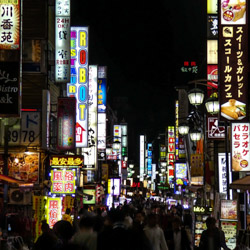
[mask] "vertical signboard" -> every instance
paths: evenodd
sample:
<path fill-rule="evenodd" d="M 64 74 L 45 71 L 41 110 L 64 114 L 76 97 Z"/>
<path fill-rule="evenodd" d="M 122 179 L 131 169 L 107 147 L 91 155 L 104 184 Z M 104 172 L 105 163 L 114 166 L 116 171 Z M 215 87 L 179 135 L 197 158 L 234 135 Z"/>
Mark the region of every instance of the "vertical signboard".
<path fill-rule="evenodd" d="M 219 193 L 226 194 L 227 194 L 227 173 L 226 158 L 226 154 L 224 153 L 219 153 L 218 156 L 218 168 L 219 186 Z M 229 171 L 229 185 L 232 181 L 232 173 L 230 167 L 231 164 L 230 153 L 228 155 L 228 159 L 229 167 L 228 165 Z M 232 190 L 230 190 L 230 198 L 232 198 Z"/>
<path fill-rule="evenodd" d="M 220 85 L 220 102 L 221 106 L 220 115 L 220 119 L 226 121 L 232 121 L 245 119 L 247 115 L 246 111 L 248 94 L 248 38 L 247 7 L 246 9 L 247 2 L 246 0 L 238 1 L 225 1 L 219 0 L 219 7 L 220 13 L 219 18 L 219 63 Z"/>
<path fill-rule="evenodd" d="M 113 132 L 113 137 L 114 135 L 113 142 L 119 144 L 119 148 L 116 148 L 115 150 L 117 154 L 118 164 L 119 171 L 119 175 L 121 175 L 121 160 L 120 162 L 121 158 L 121 138 L 122 134 L 121 127 L 120 125 L 114 125 Z"/>
<path fill-rule="evenodd" d="M 231 132 L 232 138 L 231 142 L 232 162 L 232 171 L 237 171 L 235 172 L 242 171 L 250 171 L 250 135 L 249 131 L 250 123 L 232 123 L 231 126 Z"/>
<path fill-rule="evenodd" d="M 75 98 L 58 98 L 58 106 L 57 119 L 58 123 L 57 130 L 57 147 L 59 150 L 66 151 L 71 151 L 75 149 L 75 129 L 76 107 L 76 102 Z"/>
<path fill-rule="evenodd" d="M 67 95 L 76 97 L 76 147 L 88 147 L 88 27 L 71 27 L 71 80 L 67 87 Z"/>
<path fill-rule="evenodd" d="M 153 157 L 152 150 L 152 143 L 148 143 L 147 146 L 147 172 L 148 176 L 152 176 L 152 155 Z"/>
<path fill-rule="evenodd" d="M 145 166 L 145 137 L 144 135 L 140 135 L 140 181 L 144 180 L 143 179 L 143 177 Z"/>
<path fill-rule="evenodd" d="M 21 96 L 20 85 L 19 77 L 20 71 L 20 66 L 19 62 L 0 62 L 0 117 L 19 117 L 20 115 L 20 94 Z"/>
<path fill-rule="evenodd" d="M 62 202 L 61 198 L 53 198 L 49 197 L 47 198 L 46 211 L 46 215 L 47 223 L 48 223 L 50 228 L 53 228 L 54 224 L 61 219 L 62 213 L 61 215 L 62 207 Z"/>
<path fill-rule="evenodd" d="M 68 0 L 56 0 L 55 16 L 55 73 L 55 79 L 57 83 L 68 83 L 70 80 L 70 1 Z"/>
<path fill-rule="evenodd" d="M 90 65 L 89 68 L 89 95 L 88 99 L 89 99 L 88 105 L 89 109 L 88 114 L 88 148 L 83 149 L 85 161 L 85 165 L 92 168 L 96 168 L 97 162 L 97 66 L 95 65 Z"/>
<path fill-rule="evenodd" d="M 13 50 L 21 49 L 20 48 L 20 16 L 21 18 L 20 9 L 20 0 L 0 0 L 0 49 Z"/>
<path fill-rule="evenodd" d="M 168 155 L 167 159 L 168 169 L 168 182 L 171 183 L 174 177 L 174 170 L 175 152 L 175 137 L 174 126 L 168 126 Z"/>

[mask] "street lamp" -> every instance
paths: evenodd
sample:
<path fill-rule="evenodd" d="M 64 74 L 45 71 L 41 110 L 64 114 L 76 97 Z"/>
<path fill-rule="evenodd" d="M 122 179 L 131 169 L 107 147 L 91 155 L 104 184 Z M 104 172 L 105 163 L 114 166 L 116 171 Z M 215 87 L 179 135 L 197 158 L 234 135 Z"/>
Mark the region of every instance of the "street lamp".
<path fill-rule="evenodd" d="M 204 93 L 201 89 L 197 88 L 195 88 L 191 90 L 188 93 L 188 97 L 191 104 L 195 106 L 200 105 L 203 103 L 204 97 Z"/>
<path fill-rule="evenodd" d="M 206 108 L 208 113 L 213 114 L 211 115 L 218 114 L 219 110 L 219 103 L 218 98 L 214 97 L 211 97 L 207 99 L 205 103 Z"/>
<path fill-rule="evenodd" d="M 189 132 L 189 127 L 187 123 L 182 123 L 180 124 L 178 130 L 179 128 L 179 134 L 183 135 L 187 135 Z"/>
<path fill-rule="evenodd" d="M 190 139 L 193 141 L 199 141 L 200 140 L 202 136 L 202 132 L 201 131 L 197 129 L 194 129 L 190 131 L 189 136 L 190 134 Z"/>

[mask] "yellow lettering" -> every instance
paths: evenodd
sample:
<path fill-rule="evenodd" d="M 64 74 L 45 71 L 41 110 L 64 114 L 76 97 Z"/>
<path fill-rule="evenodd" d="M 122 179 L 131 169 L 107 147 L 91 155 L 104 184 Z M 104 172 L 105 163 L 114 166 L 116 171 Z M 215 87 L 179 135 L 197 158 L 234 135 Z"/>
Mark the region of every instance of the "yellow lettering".
<path fill-rule="evenodd" d="M 71 49 L 71 57 L 75 57 L 76 55 L 76 50 L 75 49 Z"/>
<path fill-rule="evenodd" d="M 86 46 L 86 32 L 80 32 L 80 46 Z"/>
<path fill-rule="evenodd" d="M 73 94 L 71 93 L 76 93 L 76 86 L 72 85 L 70 85 L 68 89 L 68 93 Z"/>
<path fill-rule="evenodd" d="M 79 105 L 79 109 L 80 113 L 79 111 L 80 118 L 78 119 L 83 120 L 84 120 L 85 115 L 83 114 L 85 114 L 85 110 L 86 106 L 85 104 L 81 104 Z"/>
<path fill-rule="evenodd" d="M 85 83 L 86 81 L 86 69 L 84 68 L 79 68 L 79 83 Z"/>

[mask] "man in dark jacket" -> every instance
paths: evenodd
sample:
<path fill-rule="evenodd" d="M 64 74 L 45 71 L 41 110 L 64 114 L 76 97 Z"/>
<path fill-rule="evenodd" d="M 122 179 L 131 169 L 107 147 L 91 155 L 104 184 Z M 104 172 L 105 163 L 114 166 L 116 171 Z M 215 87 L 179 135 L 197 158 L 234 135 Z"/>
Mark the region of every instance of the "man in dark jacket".
<path fill-rule="evenodd" d="M 180 218 L 177 216 L 173 218 L 172 225 L 172 230 L 166 232 L 165 235 L 165 236 L 169 250 L 191 250 L 191 239 L 189 239 L 187 232 L 184 227 L 181 226 L 182 222 Z"/>
<path fill-rule="evenodd" d="M 219 230 L 220 229 L 216 227 L 216 222 L 215 218 L 211 217 L 208 217 L 206 221 L 207 229 L 202 232 L 199 248 L 199 249 L 204 250 L 217 250 L 221 249 L 221 247 L 226 250 L 230 250 L 229 249 L 226 245 L 225 240 L 225 236 L 223 231 Z"/>

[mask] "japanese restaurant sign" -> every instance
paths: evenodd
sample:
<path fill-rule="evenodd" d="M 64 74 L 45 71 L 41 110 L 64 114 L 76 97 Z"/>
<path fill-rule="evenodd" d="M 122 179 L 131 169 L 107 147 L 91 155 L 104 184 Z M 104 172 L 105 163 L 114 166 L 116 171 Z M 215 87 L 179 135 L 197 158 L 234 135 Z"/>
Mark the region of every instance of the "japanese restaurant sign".
<path fill-rule="evenodd" d="M 59 155 L 55 155 L 50 158 L 50 166 L 53 168 L 73 168 L 82 167 L 83 165 L 83 156 L 81 155 L 63 155 L 65 156 Z"/>
<path fill-rule="evenodd" d="M 219 0 L 219 7 L 220 11 L 219 20 L 219 63 L 220 87 L 220 100 L 221 106 L 220 115 L 220 119 L 225 121 L 229 120 L 230 121 L 246 119 L 246 111 L 248 92 L 248 25 L 246 17 L 247 15 L 247 0 L 235 1 L 232 0 L 226 1 Z"/>
<path fill-rule="evenodd" d="M 47 198 L 46 211 L 46 215 L 47 223 L 48 223 L 50 228 L 53 228 L 54 224 L 58 221 L 61 220 L 62 201 L 61 198 L 53 198 L 49 197 Z"/>
<path fill-rule="evenodd" d="M 89 84 L 88 62 L 88 47 L 89 43 L 88 34 L 88 27 L 71 27 L 71 72 L 70 83 L 67 84 L 67 96 L 72 97 L 73 95 L 76 99 L 76 147 L 88 147 L 88 96 L 89 92 L 88 88 Z"/>
<path fill-rule="evenodd" d="M 225 234 L 225 238 L 226 244 L 229 249 L 234 249 L 236 248 L 236 244 L 237 228 L 237 222 L 231 221 L 221 221 L 221 229 L 224 233 Z"/>
<path fill-rule="evenodd" d="M 12 49 L 17 50 L 15 49 L 20 49 L 20 0 L 0 0 L 0 49 L 4 49 L 8 50 Z"/>
<path fill-rule="evenodd" d="M 232 137 L 231 141 L 232 157 L 232 171 L 250 171 L 250 136 L 249 131 L 250 123 L 232 123 L 231 126 L 231 133 Z"/>
<path fill-rule="evenodd" d="M 75 169 L 65 170 L 57 170 L 53 169 L 55 170 L 51 170 L 51 183 L 52 181 L 51 189 L 51 193 L 56 194 L 74 194 L 75 192 L 75 180 L 76 178 Z"/>
<path fill-rule="evenodd" d="M 55 17 L 56 21 L 55 22 L 55 78 L 56 82 L 61 83 L 66 83 L 70 82 L 70 26 L 70 0 L 56 0 Z"/>

